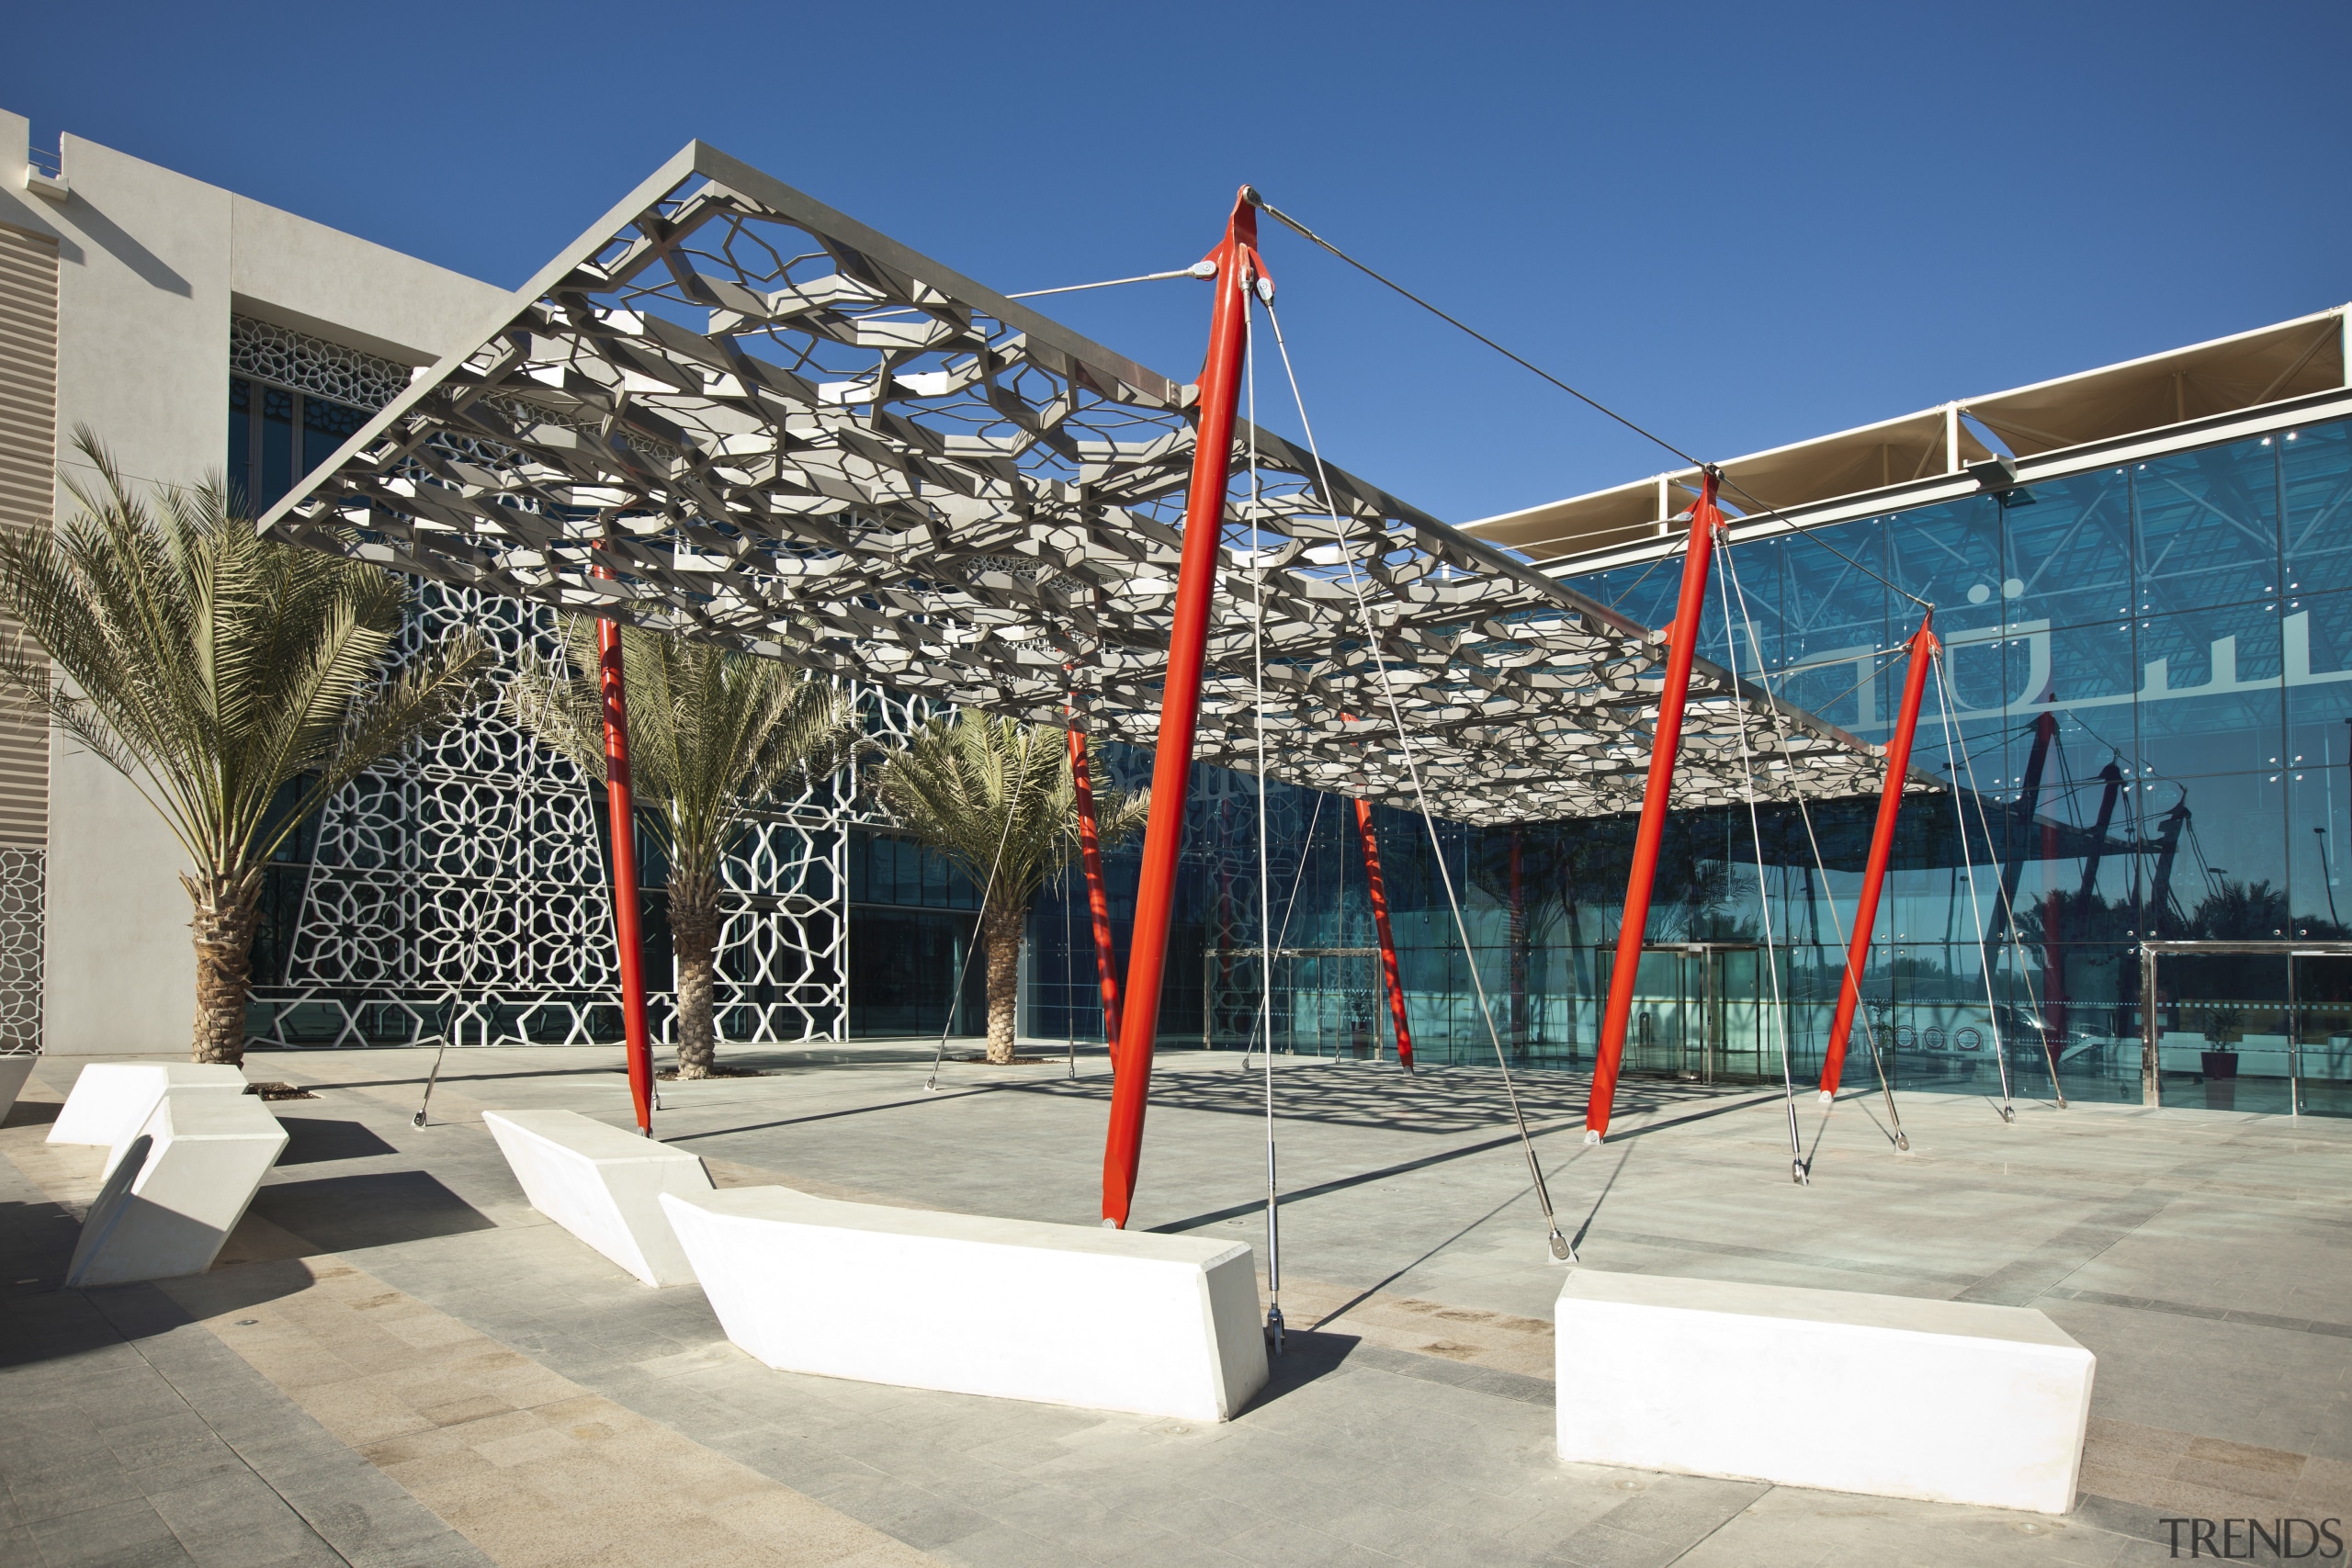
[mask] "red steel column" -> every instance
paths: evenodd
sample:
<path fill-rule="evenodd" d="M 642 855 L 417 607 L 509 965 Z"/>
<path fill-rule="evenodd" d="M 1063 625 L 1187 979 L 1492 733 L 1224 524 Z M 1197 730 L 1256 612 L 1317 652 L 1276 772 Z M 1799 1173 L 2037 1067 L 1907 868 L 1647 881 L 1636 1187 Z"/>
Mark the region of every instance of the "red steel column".
<path fill-rule="evenodd" d="M 1723 522 L 1716 502 L 1718 475 L 1711 468 L 1703 473 L 1702 494 L 1693 510 L 1676 616 L 1669 633 L 1667 665 L 1611 987 L 1603 1019 L 1588 1107 L 1586 1141 L 1594 1144 L 1605 1137 L 1618 1077 L 1679 743 L 1681 725 L 1714 542 Z"/>
<path fill-rule="evenodd" d="M 1369 805 L 1360 798 L 1353 802 L 1369 886 L 1369 898 L 1374 916 L 1399 1060 L 1408 1072 L 1413 1069 L 1413 1050 L 1398 960 L 1396 955 L 1375 833 Z"/>
<path fill-rule="evenodd" d="M 612 857 L 613 901 L 621 986 L 628 1084 L 639 1127 L 650 1138 L 653 1081 L 641 957 L 640 919 L 621 630 L 614 619 L 598 620 L 598 642 Z M 608 578 L 614 573 L 600 564 L 593 569 L 594 575 Z"/>
<path fill-rule="evenodd" d="M 1100 854 L 1098 824 L 1091 787 L 1089 741 L 1085 732 L 1074 728 L 1068 733 L 1082 864 L 1090 907 L 1107 1049 L 1116 1069 L 1119 990 L 1114 968 L 1109 908 Z"/>
<path fill-rule="evenodd" d="M 1216 265 L 1209 348 L 1200 377 L 1195 455 L 1191 473 L 1182 555 L 1163 691 L 1152 791 L 1128 961 L 1121 1043 L 1104 1156 L 1102 1213 L 1107 1223 L 1125 1227 L 1136 1177 L 1194 741 L 1210 605 L 1222 534 L 1235 419 L 1248 323 L 1247 290 L 1258 273 L 1255 209 L 1244 196 L 1238 197 L 1225 235 L 1209 257 Z"/>
<path fill-rule="evenodd" d="M 1886 755 L 1887 771 L 1851 931 L 1844 976 L 1828 1035 L 1819 1092 L 1825 1101 L 1833 1100 L 1839 1085 L 1843 1060 L 1860 996 L 1860 980 L 1867 965 L 1884 876 L 1888 864 L 1928 673 L 1938 646 L 1929 616 L 1910 641 L 1905 685 Z"/>

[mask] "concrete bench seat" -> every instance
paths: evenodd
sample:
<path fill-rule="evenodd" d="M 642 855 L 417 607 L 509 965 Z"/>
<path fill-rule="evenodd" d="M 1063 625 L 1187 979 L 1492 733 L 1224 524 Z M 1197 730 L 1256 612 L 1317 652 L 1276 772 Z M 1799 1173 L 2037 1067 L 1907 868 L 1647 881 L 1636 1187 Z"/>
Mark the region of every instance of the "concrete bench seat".
<path fill-rule="evenodd" d="M 39 1058 L 38 1053 L 26 1052 L 0 1055 L 0 1117 L 4 1117 L 14 1105 Z"/>
<path fill-rule="evenodd" d="M 87 1212 L 65 1282 L 73 1288 L 198 1274 L 209 1267 L 288 1140 L 283 1126 L 258 1098 L 217 1091 L 217 1084 L 200 1084 L 192 1091 L 174 1089 L 160 1096 L 135 1134 L 111 1148 L 109 1175 Z"/>
<path fill-rule="evenodd" d="M 1563 1460 L 1883 1495 L 2062 1514 L 2073 1508 L 2095 1359 L 2039 1311 L 2006 1306 L 1577 1269 L 1566 1278 L 1555 1305 L 1558 1448 Z"/>
<path fill-rule="evenodd" d="M 84 1066 L 46 1139 L 48 1143 L 109 1146 L 105 1170 L 111 1174 L 130 1143 L 141 1133 L 154 1111 L 168 1094 L 216 1093 L 243 1096 L 248 1084 L 241 1068 L 233 1066 L 184 1063 L 96 1063 Z"/>
<path fill-rule="evenodd" d="M 1222 1241 L 905 1209 L 820 1199 L 777 1186 L 662 1197 L 673 1224 L 729 1339 L 770 1368 L 875 1382 L 1204 1421 L 1229 1420 L 1267 1381 L 1252 1248 Z"/>
<path fill-rule="evenodd" d="M 713 1187 L 703 1163 L 695 1156 L 569 1110 L 487 1111 L 483 1118 L 532 1207 L 650 1287 L 695 1283 L 695 1273 L 657 1199 L 662 1192 L 707 1193 Z"/>

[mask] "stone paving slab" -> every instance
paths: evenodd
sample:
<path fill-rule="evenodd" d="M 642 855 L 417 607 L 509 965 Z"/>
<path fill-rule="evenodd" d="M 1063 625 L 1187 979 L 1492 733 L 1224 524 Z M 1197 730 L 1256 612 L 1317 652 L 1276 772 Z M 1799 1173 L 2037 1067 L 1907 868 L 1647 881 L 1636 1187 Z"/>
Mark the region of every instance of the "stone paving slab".
<path fill-rule="evenodd" d="M 321 1399 L 325 1439 L 415 1504 L 483 1526 L 455 1471 L 545 1467 L 542 1500 L 606 1488 L 573 1452 L 601 1447 L 531 1413 L 588 1399 L 591 1421 L 686 1447 L 900 1550 L 956 1562 L 2117 1563 L 2155 1561 L 2165 1514 L 2352 1514 L 2352 1127 L 2222 1113 L 2022 1103 L 2014 1127 L 1975 1098 L 1905 1096 L 1913 1156 L 1894 1153 L 1874 1099 L 1802 1111 L 1816 1181 L 1791 1185 L 1778 1096 L 1635 1083 L 1607 1145 L 1579 1145 L 1582 1083 L 1544 1076 L 1525 1094 L 1561 1218 L 1591 1267 L 2038 1305 L 2101 1356 L 2082 1507 L 2063 1520 L 1560 1464 L 1551 1454 L 1552 1298 L 1559 1280 L 1492 1075 L 1279 1061 L 1291 1350 L 1268 1393 L 1235 1424 L 1207 1427 L 797 1377 L 759 1369 L 725 1342 L 696 1290 L 648 1291 L 528 1210 L 478 1120 L 486 1107 L 562 1106 L 625 1124 L 630 1116 L 615 1052 L 504 1048 L 450 1053 L 426 1129 L 410 1127 L 430 1052 L 271 1054 L 266 1075 L 313 1085 L 320 1099 L 283 1104 L 295 1141 L 220 1269 L 156 1297 L 299 1271 L 312 1283 L 287 1297 L 363 1325 L 273 1348 L 269 1382 L 289 1404 Z M 922 1091 L 925 1050 L 833 1047 L 739 1055 L 770 1076 L 663 1086 L 662 1136 L 705 1156 L 724 1186 L 779 1179 L 827 1196 L 1091 1223 L 1107 1083 L 1099 1059 L 1006 1069 L 951 1063 L 937 1095 Z M 1261 1241 L 1261 1087 L 1229 1055 L 1170 1052 L 1159 1065 L 1137 1223 Z M 453 1346 L 490 1344 L 515 1358 L 481 1392 L 429 1370 Z M 382 1307 L 320 1294 L 346 1268 Z M 495 1540 L 494 1561 L 536 1561 L 526 1529 Z M 118 1378 L 96 1340 L 68 1380 Z M 45 1063 L 35 1096 L 61 1094 L 72 1068 Z M 11 1128 L 0 1147 L 29 1177 Z"/>

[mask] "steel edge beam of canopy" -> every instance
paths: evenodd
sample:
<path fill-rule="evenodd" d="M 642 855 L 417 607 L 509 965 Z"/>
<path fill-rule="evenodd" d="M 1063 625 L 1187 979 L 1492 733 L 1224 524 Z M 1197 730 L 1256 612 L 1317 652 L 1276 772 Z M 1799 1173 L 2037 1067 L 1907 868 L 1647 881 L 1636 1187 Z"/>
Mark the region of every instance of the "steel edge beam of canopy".
<path fill-rule="evenodd" d="M 1192 447 L 1193 389 L 1128 360 L 698 141 L 671 159 L 261 520 L 265 531 L 428 579 L 735 646 L 840 677 L 1146 746 L 1156 731 Z M 1418 806 L 1381 691 L 1386 665 L 1434 812 L 1472 824 L 1554 819 L 1636 809 L 1665 660 L 1664 637 L 1334 467 L 1319 497 L 1311 455 L 1270 431 L 1238 427 L 1201 696 L 1197 760 L 1248 772 L 1255 757 L 1249 602 L 1263 564 L 1270 774 L 1285 782 L 1408 808 Z M 1769 799 L 1864 794 L 1878 786 L 1878 750 L 1697 658 L 1674 805 Z M 1365 649 L 1350 584 L 1351 557 L 1380 633 L 1379 663 Z M 1251 497 L 1266 557 L 1250 558 Z"/>

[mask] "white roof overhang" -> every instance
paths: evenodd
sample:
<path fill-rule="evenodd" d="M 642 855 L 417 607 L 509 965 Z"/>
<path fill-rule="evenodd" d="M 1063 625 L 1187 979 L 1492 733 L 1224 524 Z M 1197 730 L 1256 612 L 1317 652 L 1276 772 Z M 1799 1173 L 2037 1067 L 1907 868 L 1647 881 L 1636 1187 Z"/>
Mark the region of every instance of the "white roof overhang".
<path fill-rule="evenodd" d="M 2034 458 L 2158 430 L 2194 428 L 2233 413 L 2346 387 L 2345 307 L 2258 329 L 1729 459 L 1724 465 L 1725 502 L 1748 515 L 1810 513 L 1838 499 L 1899 491 L 1963 471 L 1994 452 L 1969 422 L 1993 434 L 2015 458 Z M 1698 482 L 1697 469 L 1684 469 L 1466 524 L 1464 531 L 1543 561 L 1628 549 L 1676 533 Z"/>

